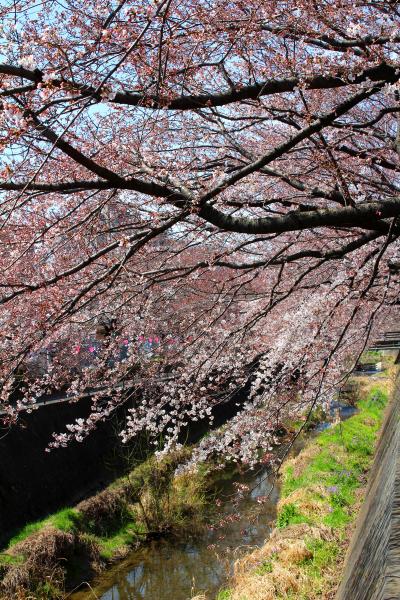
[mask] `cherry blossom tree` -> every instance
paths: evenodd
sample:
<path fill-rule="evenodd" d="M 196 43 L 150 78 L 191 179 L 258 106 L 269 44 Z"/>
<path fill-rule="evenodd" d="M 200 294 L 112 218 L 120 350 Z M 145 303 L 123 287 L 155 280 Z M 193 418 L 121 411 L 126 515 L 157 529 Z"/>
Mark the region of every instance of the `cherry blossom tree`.
<path fill-rule="evenodd" d="M 251 462 L 257 448 L 270 449 L 277 423 L 286 416 L 303 413 L 319 402 L 328 402 L 342 379 L 347 357 L 357 358 L 372 332 L 398 305 L 399 221 L 400 11 L 396 1 L 304 0 L 186 0 L 56 1 L 6 0 L 1 4 L 0 124 L 0 210 L 1 398 L 7 420 L 15 420 L 19 411 L 35 405 L 40 395 L 59 388 L 75 395 L 102 386 L 114 392 L 97 391 L 89 419 L 68 425 L 67 433 L 56 436 L 53 446 L 83 437 L 132 393 L 138 395 L 122 435 L 125 440 L 140 430 L 167 433 L 167 448 L 176 443 L 180 432 L 191 419 L 212 418 L 212 407 L 243 390 L 239 414 L 222 430 L 209 437 L 198 450 L 200 458 L 217 449 Z M 30 359 L 46 353 L 47 367 L 35 376 L 20 376 Z M 87 341 L 98 324 L 113 323 L 99 351 Z M 146 340 L 157 347 L 152 356 L 141 347 Z M 161 377 L 172 369 L 174 378 Z"/>

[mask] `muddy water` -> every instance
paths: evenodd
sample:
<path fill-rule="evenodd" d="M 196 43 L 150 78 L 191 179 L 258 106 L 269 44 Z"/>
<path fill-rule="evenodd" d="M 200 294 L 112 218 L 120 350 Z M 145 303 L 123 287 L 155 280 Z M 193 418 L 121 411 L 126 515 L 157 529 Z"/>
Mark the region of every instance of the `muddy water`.
<path fill-rule="evenodd" d="M 205 592 L 208 598 L 213 598 L 229 579 L 235 559 L 255 546 L 260 546 L 268 538 L 276 518 L 276 508 L 280 493 L 279 486 L 265 471 L 250 472 L 244 474 L 222 473 L 219 486 L 222 505 L 220 509 L 222 524 L 214 530 L 207 530 L 200 536 L 184 540 L 165 539 L 153 541 L 142 548 L 135 551 L 123 562 L 110 569 L 95 582 L 92 590 L 88 589 L 70 596 L 71 600 L 89 600 L 96 598 L 103 600 L 187 600 L 196 595 Z M 236 490 L 235 483 L 247 484 L 252 491 L 236 503 L 232 502 Z M 342 418 L 348 418 L 355 411 L 346 408 L 342 413 Z M 299 442 L 293 452 L 298 453 L 303 445 Z M 260 505 L 259 500 L 268 495 L 268 499 Z"/>

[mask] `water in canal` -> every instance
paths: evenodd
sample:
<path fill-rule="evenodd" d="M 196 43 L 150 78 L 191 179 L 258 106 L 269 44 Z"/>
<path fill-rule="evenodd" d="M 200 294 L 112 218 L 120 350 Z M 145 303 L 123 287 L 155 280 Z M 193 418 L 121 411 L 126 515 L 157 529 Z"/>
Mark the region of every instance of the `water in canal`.
<path fill-rule="evenodd" d="M 235 561 L 240 555 L 263 543 L 269 536 L 276 517 L 276 508 L 279 497 L 279 482 L 274 482 L 265 469 L 256 473 L 249 471 L 245 474 L 222 474 L 220 486 L 222 499 L 221 514 L 222 525 L 214 530 L 207 529 L 199 536 L 185 540 L 167 539 L 155 540 L 132 552 L 128 558 L 110 569 L 96 581 L 92 590 L 87 589 L 70 596 L 71 600 L 91 600 L 95 598 L 103 600 L 188 600 L 192 597 L 203 592 L 210 598 L 214 598 L 217 593 L 228 581 Z M 235 505 L 232 500 L 236 490 L 235 483 L 247 484 L 252 491 L 248 493 Z M 354 408 L 346 407 L 342 418 L 347 418 L 356 412 Z M 256 500 L 268 496 L 267 500 L 261 504 Z M 301 449 L 301 442 L 296 445 L 295 453 Z"/>

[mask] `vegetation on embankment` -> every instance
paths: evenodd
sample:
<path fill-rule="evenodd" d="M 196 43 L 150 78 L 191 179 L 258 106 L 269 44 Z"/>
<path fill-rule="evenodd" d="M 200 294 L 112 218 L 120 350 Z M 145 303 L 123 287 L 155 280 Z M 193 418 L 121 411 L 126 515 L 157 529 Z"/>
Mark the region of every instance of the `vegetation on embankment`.
<path fill-rule="evenodd" d="M 200 526 L 206 512 L 207 498 L 211 483 L 207 469 L 202 467 L 197 473 L 175 475 L 176 468 L 189 453 L 190 449 L 184 449 L 158 461 L 153 456 L 137 467 L 126 477 L 119 479 L 103 491 L 72 508 L 66 508 L 43 520 L 27 525 L 11 540 L 7 549 L 0 556 L 0 571 L 2 578 L 0 589 L 0 598 L 10 598 L 46 600 L 65 597 L 65 590 L 71 589 L 83 579 L 100 571 L 112 561 L 120 559 L 134 547 L 149 537 L 169 532 L 193 531 Z"/>
<path fill-rule="evenodd" d="M 24 600 L 65 598 L 65 591 L 119 559 L 150 536 L 171 532 L 193 532 L 209 512 L 209 501 L 214 492 L 213 479 L 204 465 L 197 474 L 175 476 L 176 466 L 189 457 L 190 449 L 185 448 L 178 453 L 171 454 L 160 462 L 150 458 L 100 493 L 72 508 L 65 508 L 44 520 L 28 525 L 12 539 L 8 549 L 0 555 L 1 578 L 0 597 Z M 305 598 L 320 597 L 335 586 L 334 572 L 342 555 L 349 524 L 354 516 L 366 472 L 372 460 L 372 450 L 382 418 L 383 409 L 388 397 L 390 383 L 388 379 L 374 380 L 375 387 L 366 389 L 367 378 L 357 380 L 364 384 L 359 415 L 322 434 L 296 458 L 286 462 L 283 468 L 283 490 L 279 508 L 277 528 L 267 546 L 237 563 L 234 589 L 222 591 L 218 600 L 236 599 Z"/>
<path fill-rule="evenodd" d="M 372 464 L 377 439 L 394 379 L 393 369 L 387 378 L 370 380 L 363 378 L 358 379 L 359 392 L 358 413 L 349 419 L 323 432 L 303 449 L 297 457 L 287 461 L 282 468 L 282 487 L 276 524 L 271 536 L 264 546 L 236 562 L 232 588 L 221 591 L 218 597 L 227 600 L 312 600 L 318 598 L 333 598 L 338 582 L 353 523 L 365 493 L 366 475 Z"/>

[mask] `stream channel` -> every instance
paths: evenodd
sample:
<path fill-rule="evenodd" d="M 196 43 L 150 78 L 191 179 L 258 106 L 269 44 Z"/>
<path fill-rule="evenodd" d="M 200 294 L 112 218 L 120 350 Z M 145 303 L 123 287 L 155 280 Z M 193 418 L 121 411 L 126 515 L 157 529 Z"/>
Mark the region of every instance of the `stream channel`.
<path fill-rule="evenodd" d="M 221 479 L 218 484 L 219 498 L 222 502 L 219 517 L 224 523 L 215 529 L 206 529 L 198 536 L 182 540 L 170 538 L 152 540 L 130 554 L 125 560 L 112 567 L 98 577 L 91 588 L 67 596 L 71 600 L 92 600 L 96 598 L 102 600 L 188 600 L 197 594 L 204 593 L 210 598 L 215 598 L 218 592 L 229 580 L 235 560 L 255 547 L 261 546 L 268 537 L 274 525 L 280 493 L 279 480 L 274 482 L 266 469 L 243 472 L 221 471 Z M 318 432 L 329 427 L 331 423 L 327 421 L 318 425 L 315 429 L 297 441 L 291 451 L 291 456 L 298 454 L 306 442 Z M 353 406 L 335 404 L 331 409 L 332 414 L 340 408 L 341 419 L 345 420 L 357 412 Z M 244 495 L 240 501 L 234 505 L 232 499 L 235 495 L 237 483 L 248 485 L 251 492 Z M 268 495 L 268 499 L 261 504 L 256 499 Z"/>

